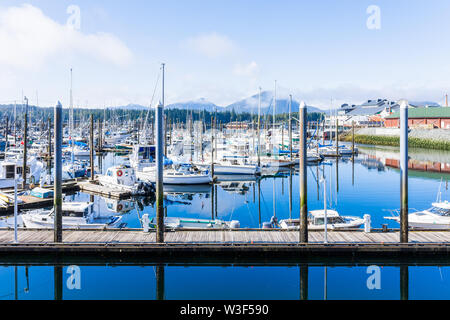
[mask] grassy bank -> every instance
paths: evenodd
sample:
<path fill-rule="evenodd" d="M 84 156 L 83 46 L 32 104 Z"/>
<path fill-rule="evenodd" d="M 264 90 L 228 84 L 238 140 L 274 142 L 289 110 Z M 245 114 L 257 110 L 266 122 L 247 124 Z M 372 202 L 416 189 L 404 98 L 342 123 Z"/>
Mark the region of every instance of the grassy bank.
<path fill-rule="evenodd" d="M 355 143 L 362 144 L 376 145 L 393 146 L 399 146 L 400 142 L 400 137 L 385 136 L 363 135 L 355 135 Z M 432 149 L 441 150 L 450 150 L 450 141 L 441 141 L 426 139 L 416 138 L 408 137 L 408 143 L 409 147 L 418 148 Z M 344 141 L 352 142 L 352 135 L 348 135 L 343 138 Z"/>

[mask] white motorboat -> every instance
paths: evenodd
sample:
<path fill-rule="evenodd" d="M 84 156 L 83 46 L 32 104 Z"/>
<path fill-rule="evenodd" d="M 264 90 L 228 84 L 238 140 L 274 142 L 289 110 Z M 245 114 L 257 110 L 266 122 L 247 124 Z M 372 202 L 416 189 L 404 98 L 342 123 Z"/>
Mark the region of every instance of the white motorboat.
<path fill-rule="evenodd" d="M 181 166 L 178 170 L 172 169 L 163 169 L 163 184 L 185 185 L 189 185 L 208 184 L 213 181 L 208 171 L 196 172 L 185 166 Z M 145 181 L 155 182 L 155 167 L 145 167 L 142 171 L 135 173 L 140 180 Z"/>
<path fill-rule="evenodd" d="M 336 230 L 340 229 L 357 228 L 364 224 L 364 219 L 359 217 L 347 216 L 340 216 L 338 212 L 334 210 L 327 209 L 327 228 Z M 308 230 L 324 230 L 325 226 L 325 210 L 321 209 L 319 210 L 314 210 L 309 212 L 308 221 Z M 279 225 L 282 229 L 299 229 L 299 219 L 283 219 L 285 220 L 280 220 Z"/>
<path fill-rule="evenodd" d="M 98 229 L 120 227 L 121 218 L 120 216 L 116 216 L 105 218 L 94 218 L 93 211 L 93 203 L 89 202 L 66 202 L 62 204 L 62 229 Z M 54 208 L 49 210 L 41 209 L 29 211 L 30 212 L 20 215 L 23 223 L 26 228 L 54 228 Z"/>
<path fill-rule="evenodd" d="M 340 145 L 338 148 L 338 152 L 336 152 L 336 146 L 323 146 L 319 148 L 319 153 L 324 156 L 327 157 L 346 156 L 351 156 L 352 154 L 352 149 L 345 145 Z M 354 152 L 358 154 L 358 150 L 355 146 L 355 148 Z"/>
<path fill-rule="evenodd" d="M 258 169 L 256 165 L 242 165 L 228 164 L 221 162 L 214 164 L 214 173 L 218 175 L 256 175 L 258 171 Z"/>
<path fill-rule="evenodd" d="M 216 219 L 215 220 L 201 219 L 192 218 L 170 217 L 164 217 L 164 223 L 165 227 L 173 229 L 235 229 L 240 227 L 239 221 L 235 220 L 228 222 Z M 156 218 L 152 218 L 149 223 L 149 228 L 156 228 Z"/>
<path fill-rule="evenodd" d="M 222 152 L 218 157 L 219 160 L 214 161 L 214 175 L 255 175 L 259 173 L 259 169 L 257 165 L 251 162 L 249 156 L 237 154 L 238 153 L 225 154 Z M 205 164 L 199 164 L 200 167 Z"/>
<path fill-rule="evenodd" d="M 154 186 L 146 182 L 142 182 L 137 179 L 134 169 L 129 166 L 125 165 L 117 165 L 112 167 L 108 168 L 105 175 L 98 175 L 97 177 L 100 184 L 105 186 L 124 191 L 130 192 L 134 195 L 143 194 L 148 194 L 154 191 Z"/>
<path fill-rule="evenodd" d="M 450 229 L 450 203 L 447 201 L 441 201 L 432 203 L 432 207 L 428 209 L 411 213 L 408 214 L 408 226 L 412 229 Z M 396 216 L 392 217 L 383 217 L 389 220 L 393 220 L 400 223 L 400 216 Z"/>

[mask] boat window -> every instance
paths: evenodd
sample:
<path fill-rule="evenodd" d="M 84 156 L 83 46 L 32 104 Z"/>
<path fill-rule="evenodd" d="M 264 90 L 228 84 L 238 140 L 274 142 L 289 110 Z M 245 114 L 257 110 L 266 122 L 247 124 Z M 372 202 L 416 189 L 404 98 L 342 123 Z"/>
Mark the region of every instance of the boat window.
<path fill-rule="evenodd" d="M 62 211 L 62 216 L 71 217 L 83 217 L 84 215 L 84 213 L 82 212 L 64 211 Z"/>
<path fill-rule="evenodd" d="M 13 165 L 7 165 L 6 168 L 6 174 L 5 178 L 8 179 L 14 178 L 14 170 L 15 166 Z"/>
<path fill-rule="evenodd" d="M 327 217 L 327 223 L 330 224 L 344 223 L 346 221 L 341 217 Z M 324 225 L 324 220 L 326 220 L 322 217 L 320 218 L 316 218 L 315 221 L 315 225 Z"/>
<path fill-rule="evenodd" d="M 450 209 L 439 208 L 437 207 L 433 207 L 428 210 L 428 211 L 432 213 L 444 216 L 449 216 L 450 214 Z"/>

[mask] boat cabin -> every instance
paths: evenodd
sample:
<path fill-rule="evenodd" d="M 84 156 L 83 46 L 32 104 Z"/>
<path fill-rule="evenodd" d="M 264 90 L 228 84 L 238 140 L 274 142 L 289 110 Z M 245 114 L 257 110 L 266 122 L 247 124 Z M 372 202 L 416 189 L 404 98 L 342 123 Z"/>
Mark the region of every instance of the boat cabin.
<path fill-rule="evenodd" d="M 81 217 L 85 217 L 93 213 L 93 208 L 94 204 L 91 202 L 68 202 L 62 204 L 62 215 L 64 216 Z"/>
<path fill-rule="evenodd" d="M 310 216 L 310 220 L 313 225 L 324 225 L 325 221 L 325 211 L 323 210 L 314 210 L 309 212 Z M 337 211 L 327 209 L 327 224 L 332 224 L 345 223 L 345 219 L 339 215 Z"/>
<path fill-rule="evenodd" d="M 116 184 L 128 186 L 134 185 L 136 182 L 135 172 L 134 169 L 129 166 L 123 165 L 117 165 L 119 166 L 114 166 L 107 169 L 106 174 L 106 176 L 111 183 Z"/>
<path fill-rule="evenodd" d="M 133 167 L 137 168 L 138 172 L 142 170 L 142 168 L 154 163 L 154 159 L 156 158 L 156 147 L 153 145 L 136 145 L 133 147 L 133 151 L 130 157 L 130 161 L 133 166 Z"/>

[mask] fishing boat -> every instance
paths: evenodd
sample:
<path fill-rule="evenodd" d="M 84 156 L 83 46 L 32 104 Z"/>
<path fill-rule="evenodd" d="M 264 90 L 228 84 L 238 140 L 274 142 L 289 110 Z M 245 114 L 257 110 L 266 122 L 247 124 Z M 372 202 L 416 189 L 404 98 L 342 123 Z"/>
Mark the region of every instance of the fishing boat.
<path fill-rule="evenodd" d="M 98 219 L 93 217 L 93 203 L 89 202 L 64 202 L 62 205 L 62 229 L 94 229 L 113 228 L 122 226 L 120 216 L 116 216 Z M 40 209 L 28 211 L 27 213 L 20 215 L 23 223 L 26 228 L 54 228 L 54 217 L 55 211 L 53 207 L 52 209 Z"/>
<path fill-rule="evenodd" d="M 23 164 L 23 160 L 17 159 L 8 159 L 0 162 L 0 189 L 6 188 L 10 188 L 14 186 L 14 174 L 16 170 L 16 175 L 17 183 L 20 184 L 23 182 L 22 172 Z M 35 184 L 39 182 L 43 171 L 43 162 L 39 161 L 34 157 L 30 157 L 27 161 L 27 181 L 32 184 Z"/>
<path fill-rule="evenodd" d="M 414 229 L 450 229 L 450 203 L 446 201 L 433 202 L 431 208 L 421 211 L 414 212 L 408 214 L 408 224 L 409 228 Z M 400 216 L 395 216 L 391 217 L 383 217 L 389 220 L 393 220 L 400 223 Z"/>
<path fill-rule="evenodd" d="M 129 192 L 133 195 L 140 195 L 149 194 L 154 192 L 154 187 L 151 183 L 139 181 L 136 176 L 134 169 L 127 165 L 117 165 L 112 167 L 108 168 L 105 175 L 97 175 L 97 178 L 100 184 L 109 187 L 123 191 Z"/>
<path fill-rule="evenodd" d="M 340 216 L 338 212 L 334 210 L 326 210 L 321 209 L 319 210 L 314 210 L 309 212 L 308 219 L 308 230 L 325 230 L 325 210 L 326 212 L 327 220 L 327 228 L 336 230 L 343 229 L 358 228 L 364 224 L 364 219 L 359 217 L 347 216 Z M 299 229 L 299 219 L 285 219 L 279 221 L 280 228 L 285 229 Z"/>
<path fill-rule="evenodd" d="M 213 220 L 203 219 L 190 218 L 170 217 L 164 217 L 164 223 L 165 227 L 173 229 L 235 229 L 240 227 L 239 221 L 235 220 L 228 222 L 221 220 L 217 219 Z M 156 218 L 152 218 L 149 223 L 149 228 L 156 228 Z"/>

